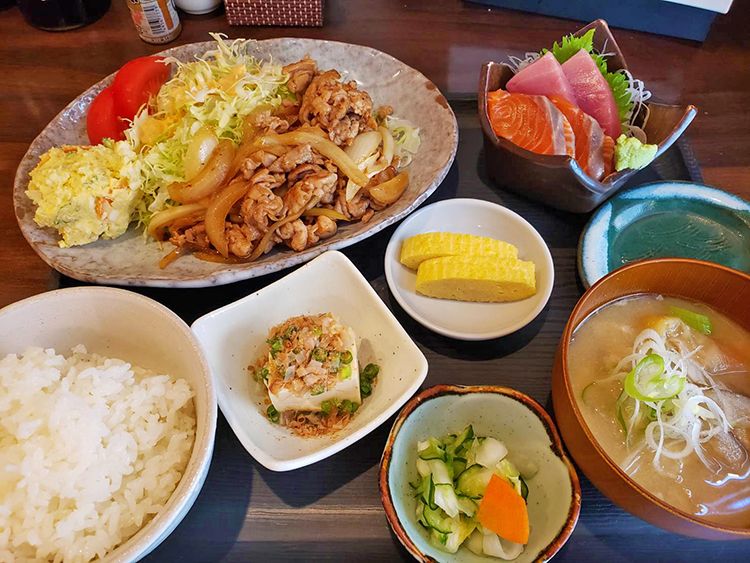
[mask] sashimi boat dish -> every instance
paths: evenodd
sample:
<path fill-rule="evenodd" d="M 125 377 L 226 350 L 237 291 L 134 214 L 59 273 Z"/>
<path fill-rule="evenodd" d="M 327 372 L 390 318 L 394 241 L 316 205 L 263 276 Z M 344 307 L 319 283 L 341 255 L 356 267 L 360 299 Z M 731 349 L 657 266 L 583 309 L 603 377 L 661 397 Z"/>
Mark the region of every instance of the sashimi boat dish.
<path fill-rule="evenodd" d="M 544 49 L 538 53 L 528 53 L 524 59 L 512 57 L 507 65 L 515 72 L 504 87 L 488 93 L 486 109 L 491 127 L 496 135 L 534 153 L 548 155 L 565 155 L 573 157 L 584 173 L 594 180 L 602 181 L 613 172 L 643 168 L 655 158 L 658 148 L 656 144 L 649 144 L 644 128 L 649 112 L 646 102 L 652 94 L 625 69 L 610 71 L 608 64 L 609 53 L 597 51 L 594 46 L 595 28 L 579 36 L 569 35 L 554 43 L 551 50 Z"/>

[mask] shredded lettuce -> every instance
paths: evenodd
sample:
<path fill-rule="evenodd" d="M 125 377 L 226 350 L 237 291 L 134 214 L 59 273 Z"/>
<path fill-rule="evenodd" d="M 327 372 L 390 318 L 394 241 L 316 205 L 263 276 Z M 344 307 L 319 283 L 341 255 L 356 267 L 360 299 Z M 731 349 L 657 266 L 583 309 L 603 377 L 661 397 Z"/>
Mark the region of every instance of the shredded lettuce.
<path fill-rule="evenodd" d="M 194 61 L 185 63 L 173 58 L 165 58 L 165 64 L 176 64 L 176 73 L 159 91 L 149 116 L 145 108 L 134 120 L 134 125 L 127 133 L 128 140 L 140 153 L 142 160 L 144 197 L 138 212 L 138 220 L 146 225 L 151 216 L 169 204 L 166 188 L 171 183 L 184 180 L 184 159 L 188 144 L 198 130 L 205 126 L 212 128 L 218 137 L 238 143 L 242 136 L 244 118 L 261 105 L 278 107 L 285 98 L 295 98 L 286 87 L 287 77 L 279 64 L 258 60 L 249 53 L 252 40 L 228 40 L 222 34 L 210 34 L 217 42 L 216 47 Z"/>

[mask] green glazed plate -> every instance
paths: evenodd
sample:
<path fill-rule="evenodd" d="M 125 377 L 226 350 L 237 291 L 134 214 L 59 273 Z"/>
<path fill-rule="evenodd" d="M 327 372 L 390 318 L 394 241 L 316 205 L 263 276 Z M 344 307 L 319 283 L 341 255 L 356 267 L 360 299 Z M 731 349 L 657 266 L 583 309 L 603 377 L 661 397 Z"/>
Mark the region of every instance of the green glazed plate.
<path fill-rule="evenodd" d="M 750 274 L 750 204 L 737 196 L 704 185 L 687 182 L 659 182 L 645 185 L 622 192 L 603 205 L 596 211 L 583 231 L 578 250 L 578 270 L 584 285 L 588 287 L 614 269 L 638 259 L 666 257 L 681 257 L 712 261 Z"/>

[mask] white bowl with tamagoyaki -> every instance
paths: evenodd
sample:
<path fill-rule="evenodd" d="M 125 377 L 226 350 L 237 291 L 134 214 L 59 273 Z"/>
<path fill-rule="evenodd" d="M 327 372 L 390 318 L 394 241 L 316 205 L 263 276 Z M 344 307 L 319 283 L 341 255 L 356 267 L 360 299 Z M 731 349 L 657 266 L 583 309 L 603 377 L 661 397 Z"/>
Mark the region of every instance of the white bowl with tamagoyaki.
<path fill-rule="evenodd" d="M 535 319 L 544 308 L 550 297 L 554 280 L 554 268 L 550 251 L 540 234 L 521 216 L 507 208 L 487 201 L 472 199 L 451 199 L 432 204 L 413 214 L 402 223 L 391 238 L 385 254 L 385 274 L 390 289 L 398 303 L 411 317 L 430 330 L 455 339 L 476 341 L 496 338 L 510 334 L 522 328 Z M 535 266 L 536 292 L 530 297 L 517 301 L 494 303 L 471 302 L 432 298 L 416 293 L 416 272 L 400 263 L 402 243 L 411 236 L 429 232 L 449 232 L 484 236 L 507 242 L 518 247 L 518 259 L 533 262 Z"/>

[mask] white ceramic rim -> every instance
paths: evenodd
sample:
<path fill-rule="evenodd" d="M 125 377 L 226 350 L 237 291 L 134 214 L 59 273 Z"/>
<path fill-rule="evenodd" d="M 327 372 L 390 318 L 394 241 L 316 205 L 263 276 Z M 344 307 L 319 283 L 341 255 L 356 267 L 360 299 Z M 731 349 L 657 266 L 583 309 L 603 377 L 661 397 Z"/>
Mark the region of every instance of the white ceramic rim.
<path fill-rule="evenodd" d="M 413 213 L 402 222 L 391 237 L 385 252 L 384 266 L 386 279 L 391 292 L 401 307 L 415 320 L 427 328 L 439 334 L 455 339 L 469 341 L 478 341 L 494 339 L 514 333 L 532 322 L 541 312 L 549 301 L 554 284 L 554 263 L 548 246 L 539 232 L 525 219 L 517 213 L 504 206 L 483 200 L 468 198 L 454 198 L 433 203 Z M 506 217 L 513 217 L 526 227 L 528 231 L 544 251 L 545 265 L 548 269 L 550 274 L 550 281 L 548 289 L 541 296 L 536 307 L 522 320 L 510 325 L 506 325 L 493 331 L 483 332 L 467 332 L 455 331 L 429 321 L 412 308 L 402 295 L 402 288 L 396 283 L 392 269 L 395 262 L 398 262 L 397 255 L 398 236 L 410 222 L 423 214 L 429 214 L 434 208 L 449 206 L 458 204 L 466 204 L 489 208 Z"/>
<path fill-rule="evenodd" d="M 102 286 L 85 286 L 57 289 L 39 294 L 8 305 L 0 310 L 0 316 L 12 310 L 20 309 L 34 303 L 46 301 L 54 301 L 62 296 L 78 294 L 97 293 L 111 296 L 143 305 L 168 318 L 172 323 L 189 341 L 200 362 L 204 374 L 207 398 L 206 412 L 202 422 L 204 430 L 199 437 L 198 426 L 200 422 L 196 419 L 196 435 L 191 454 L 182 477 L 163 509 L 134 535 L 110 552 L 103 560 L 110 562 L 121 562 L 136 561 L 144 557 L 162 543 L 181 521 L 190 509 L 203 486 L 212 459 L 217 421 L 217 405 L 215 388 L 205 356 L 195 336 L 186 323 L 172 310 L 152 299 L 128 290 Z"/>
<path fill-rule="evenodd" d="M 608 266 L 609 238 L 606 231 L 612 217 L 613 200 L 621 199 L 637 199 L 641 198 L 691 200 L 699 201 L 737 211 L 750 213 L 750 203 L 735 195 L 714 187 L 694 182 L 682 181 L 661 181 L 648 183 L 622 191 L 606 202 L 595 211 L 585 226 L 580 237 L 577 255 L 577 265 L 579 276 L 585 288 L 587 289 L 611 272 Z"/>

